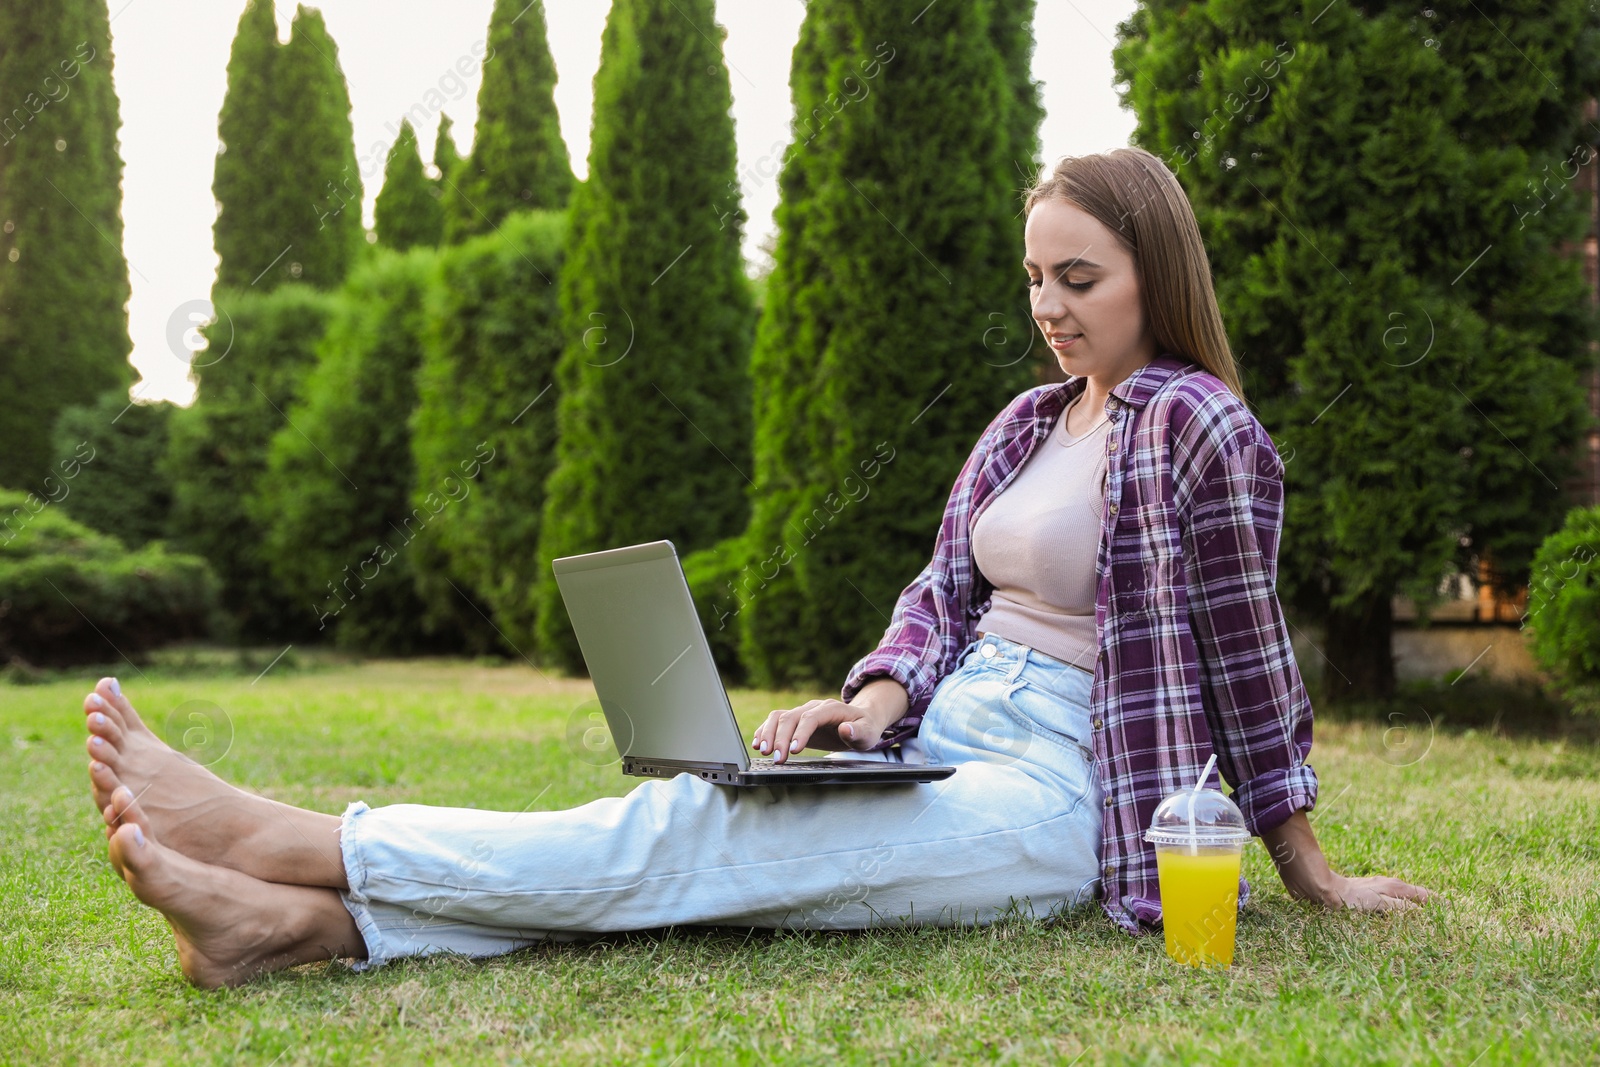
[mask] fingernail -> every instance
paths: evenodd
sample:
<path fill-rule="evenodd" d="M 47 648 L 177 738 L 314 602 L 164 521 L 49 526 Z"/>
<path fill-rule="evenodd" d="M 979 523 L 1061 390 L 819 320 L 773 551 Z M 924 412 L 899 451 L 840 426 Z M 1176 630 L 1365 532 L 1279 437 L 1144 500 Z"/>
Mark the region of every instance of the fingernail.
<path fill-rule="evenodd" d="M 796 752 L 800 750 L 801 746 L 799 739 L 796 739 L 791 742 L 790 749 L 791 752 Z"/>
<path fill-rule="evenodd" d="M 110 681 L 110 687 L 115 695 L 121 696 L 122 694 L 118 680 L 114 676 Z"/>
<path fill-rule="evenodd" d="M 142 828 L 136 824 L 134 824 L 134 836 L 137 845 L 142 848 L 145 844 L 145 838 L 142 831 Z"/>
<path fill-rule="evenodd" d="M 105 725 L 108 721 L 106 716 L 99 712 L 91 713 L 90 721 L 96 725 Z"/>
<path fill-rule="evenodd" d="M 767 753 L 769 749 L 769 743 L 763 740 L 760 744 L 760 749 L 763 753 Z"/>
<path fill-rule="evenodd" d="M 91 693 L 88 698 L 91 705 L 98 708 L 106 706 L 104 699 L 97 693 Z"/>

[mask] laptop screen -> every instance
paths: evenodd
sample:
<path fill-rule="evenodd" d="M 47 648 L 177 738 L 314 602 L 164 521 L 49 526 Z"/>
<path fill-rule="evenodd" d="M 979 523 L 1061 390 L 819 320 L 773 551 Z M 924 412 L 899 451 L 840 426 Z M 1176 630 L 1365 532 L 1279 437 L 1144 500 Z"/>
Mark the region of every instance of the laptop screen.
<path fill-rule="evenodd" d="M 635 758 L 720 763 L 748 769 L 749 757 L 696 612 L 675 548 L 670 541 L 664 540 L 553 560 L 553 569 L 594 687 L 621 755 Z"/>

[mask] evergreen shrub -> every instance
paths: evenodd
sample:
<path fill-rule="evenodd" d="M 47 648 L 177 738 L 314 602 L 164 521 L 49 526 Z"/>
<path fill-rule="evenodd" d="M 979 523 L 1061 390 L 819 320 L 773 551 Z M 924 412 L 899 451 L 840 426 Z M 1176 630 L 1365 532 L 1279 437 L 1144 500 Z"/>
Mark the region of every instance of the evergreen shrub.
<path fill-rule="evenodd" d="M 485 630 L 481 619 L 462 620 L 458 612 L 430 613 L 414 589 L 418 553 L 407 550 L 415 476 L 409 421 L 417 402 L 416 383 L 439 258 L 436 251 L 424 247 L 404 254 L 380 249 L 370 263 L 356 269 L 331 302 L 330 320 L 298 400 L 272 438 L 263 475 L 246 506 L 262 533 L 262 549 L 273 573 L 307 624 L 342 647 L 368 653 L 398 655 L 463 650 L 461 625 Z"/>
<path fill-rule="evenodd" d="M 556 448 L 554 370 L 562 345 L 557 285 L 567 218 L 563 212 L 532 211 L 508 215 L 496 232 L 441 250 L 431 321 L 417 375 L 417 405 L 411 421 L 411 446 L 416 468 L 409 520 L 401 523 L 404 535 L 417 541 L 419 590 L 435 611 L 469 608 L 491 618 L 509 652 L 532 655 L 536 554 L 545 484 Z"/>
<path fill-rule="evenodd" d="M 1550 534 L 1536 552 L 1531 569 L 1526 620 L 1532 632 L 1532 650 L 1536 659 L 1552 676 L 1556 686 L 1579 711 L 1600 715 L 1600 507 L 1571 509 L 1562 528 Z"/>
<path fill-rule="evenodd" d="M 160 468 L 168 445 L 170 419 L 177 406 L 170 403 L 134 403 L 125 389 L 117 388 L 102 394 L 92 405 L 74 405 L 63 410 L 55 423 L 53 455 L 81 458 L 80 470 L 59 501 L 69 515 L 96 530 L 113 535 L 132 548 L 167 535 L 172 504 L 172 483 Z"/>
<path fill-rule="evenodd" d="M 0 662 L 20 660 L 31 666 L 59 666 L 120 660 L 173 640 L 204 636 L 209 632 L 217 601 L 217 582 L 201 558 L 169 552 L 161 541 L 130 551 L 116 538 L 93 530 L 69 517 L 62 508 L 28 494 L 0 489 Z"/>
<path fill-rule="evenodd" d="M 217 295 L 216 321 L 202 332 L 209 346 L 193 357 L 199 389 L 193 406 L 173 412 L 168 449 L 162 467 L 173 481 L 173 543 L 208 560 L 220 581 L 222 601 L 241 638 L 268 640 L 308 638 L 317 633 L 313 615 L 272 577 L 261 526 L 246 505 L 267 465 L 268 446 L 297 400 L 332 311 L 336 298 L 303 284 L 293 282 L 267 292 L 224 290 Z"/>

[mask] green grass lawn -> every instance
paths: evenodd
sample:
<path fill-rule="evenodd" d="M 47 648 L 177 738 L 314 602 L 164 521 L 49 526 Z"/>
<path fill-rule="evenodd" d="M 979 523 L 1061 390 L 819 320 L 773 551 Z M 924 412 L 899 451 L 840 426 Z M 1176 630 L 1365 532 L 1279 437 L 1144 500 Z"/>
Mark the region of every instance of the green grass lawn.
<path fill-rule="evenodd" d="M 1319 721 L 1312 759 L 1323 785 L 1313 824 L 1336 867 L 1352 874 L 1390 873 L 1444 892 L 1421 911 L 1383 916 L 1324 913 L 1288 899 L 1258 841 L 1245 851 L 1253 891 L 1230 972 L 1196 972 L 1168 963 L 1159 938 L 1127 938 L 1093 905 L 1055 923 L 1018 920 L 979 930 L 902 930 L 864 934 L 673 930 L 540 947 L 486 961 L 408 960 L 359 975 L 336 963 L 297 968 L 231 991 L 198 992 L 181 977 L 165 921 L 137 903 L 107 864 L 100 822 L 88 798 L 80 702 L 93 680 L 0 687 L 0 819 L 0 1063 L 181 1063 L 568 1062 L 688 1064 L 780 1062 L 1325 1063 L 1529 1064 L 1595 1062 L 1600 1055 L 1600 748 L 1571 734 L 1509 735 L 1498 729 Z M 418 661 L 223 675 L 123 672 L 129 696 L 154 725 L 187 701 L 210 701 L 225 715 L 232 741 L 214 769 L 233 782 L 283 801 L 337 814 L 352 798 L 512 809 L 564 807 L 627 790 L 632 782 L 581 744 L 588 682 L 547 682 L 526 668 Z M 746 732 L 768 711 L 817 694 L 735 693 Z"/>

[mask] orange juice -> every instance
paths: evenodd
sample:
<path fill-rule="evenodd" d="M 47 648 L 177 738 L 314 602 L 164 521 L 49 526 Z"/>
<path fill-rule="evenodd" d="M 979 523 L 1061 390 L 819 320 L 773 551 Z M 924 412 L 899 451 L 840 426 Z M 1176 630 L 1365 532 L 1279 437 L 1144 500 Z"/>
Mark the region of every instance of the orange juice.
<path fill-rule="evenodd" d="M 1199 846 L 1193 855 L 1185 845 L 1158 845 L 1156 851 L 1166 948 L 1171 959 L 1195 966 L 1231 966 L 1234 949 L 1241 851 L 1238 846 Z"/>

